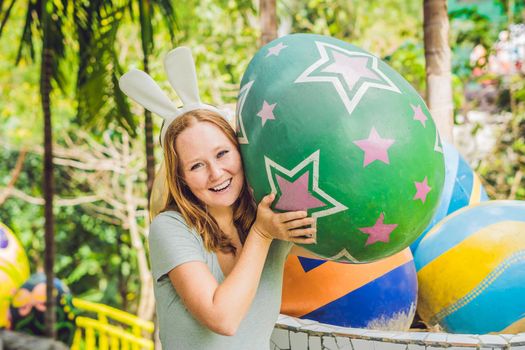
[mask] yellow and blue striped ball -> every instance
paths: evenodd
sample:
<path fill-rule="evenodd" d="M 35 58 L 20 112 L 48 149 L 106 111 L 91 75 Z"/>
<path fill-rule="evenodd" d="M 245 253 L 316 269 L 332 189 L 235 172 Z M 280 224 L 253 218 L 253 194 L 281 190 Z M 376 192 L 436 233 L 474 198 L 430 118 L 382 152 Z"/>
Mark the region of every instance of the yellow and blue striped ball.
<path fill-rule="evenodd" d="M 514 333 L 525 332 L 525 201 L 489 201 L 458 210 L 434 227 L 422 240 L 416 252 L 414 259 L 418 273 L 419 292 L 418 312 L 422 319 L 430 324 L 440 324 L 447 332 L 480 334 L 491 333 Z"/>
<path fill-rule="evenodd" d="M 452 213 L 464 207 L 469 206 L 486 201 L 489 199 L 478 175 L 472 169 L 467 162 L 453 145 L 443 141 L 442 146 L 445 163 L 445 180 L 437 211 L 429 224 L 418 238 L 410 247 L 414 254 L 419 244 L 425 235 L 439 222 Z"/>

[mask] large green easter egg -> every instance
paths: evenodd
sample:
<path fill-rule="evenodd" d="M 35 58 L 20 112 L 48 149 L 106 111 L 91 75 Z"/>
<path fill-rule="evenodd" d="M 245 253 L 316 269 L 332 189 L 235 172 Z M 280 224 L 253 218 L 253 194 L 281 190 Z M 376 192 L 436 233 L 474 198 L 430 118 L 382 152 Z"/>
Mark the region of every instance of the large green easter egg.
<path fill-rule="evenodd" d="M 273 208 L 278 211 L 306 210 L 316 220 L 317 244 L 303 246 L 317 255 L 327 259 L 357 263 L 373 261 L 397 253 L 411 244 L 429 223 L 436 209 L 444 181 L 444 160 L 437 129 L 423 100 L 405 79 L 378 58 L 355 46 L 330 37 L 306 34 L 294 34 L 277 39 L 260 49 L 251 61 L 242 79 L 237 110 L 237 131 L 246 170 L 246 175 L 257 201 L 270 192 L 277 193 Z"/>

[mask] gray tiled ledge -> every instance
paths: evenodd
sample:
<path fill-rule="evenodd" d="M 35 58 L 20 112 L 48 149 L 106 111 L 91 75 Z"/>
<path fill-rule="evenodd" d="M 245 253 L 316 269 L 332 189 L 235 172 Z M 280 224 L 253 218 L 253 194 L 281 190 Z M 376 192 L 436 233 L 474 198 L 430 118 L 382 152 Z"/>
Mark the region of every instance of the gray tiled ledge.
<path fill-rule="evenodd" d="M 437 350 L 445 348 L 452 350 L 525 350 L 525 333 L 515 334 L 486 335 L 421 332 L 409 332 L 374 330 L 339 327 L 320 323 L 310 320 L 304 320 L 280 314 L 272 335 L 270 350 L 412 350 Z"/>

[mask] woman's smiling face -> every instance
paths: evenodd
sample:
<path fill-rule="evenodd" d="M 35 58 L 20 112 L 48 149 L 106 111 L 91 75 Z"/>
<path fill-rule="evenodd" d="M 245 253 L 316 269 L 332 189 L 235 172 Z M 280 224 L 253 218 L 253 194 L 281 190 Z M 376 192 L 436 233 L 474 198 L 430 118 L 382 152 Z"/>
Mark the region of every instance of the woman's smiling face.
<path fill-rule="evenodd" d="M 208 122 L 198 122 L 179 133 L 176 142 L 176 149 L 182 170 L 184 181 L 194 195 L 210 209 L 225 207 L 231 207 L 237 199 L 242 189 L 244 177 L 240 155 L 236 147 L 218 127 Z"/>

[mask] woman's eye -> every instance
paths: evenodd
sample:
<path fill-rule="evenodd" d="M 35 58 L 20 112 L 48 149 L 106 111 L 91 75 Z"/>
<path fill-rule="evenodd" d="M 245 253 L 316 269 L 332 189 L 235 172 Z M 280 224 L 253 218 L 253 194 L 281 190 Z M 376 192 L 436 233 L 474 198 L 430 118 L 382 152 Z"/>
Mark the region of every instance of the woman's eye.
<path fill-rule="evenodd" d="M 222 151 L 221 151 L 217 154 L 217 158 L 220 158 L 229 152 L 228 150 L 224 150 Z"/>
<path fill-rule="evenodd" d="M 192 169 L 192 171 L 197 169 L 201 167 L 202 165 L 202 163 L 197 163 L 193 165 L 192 165 L 190 169 L 191 171 Z"/>

